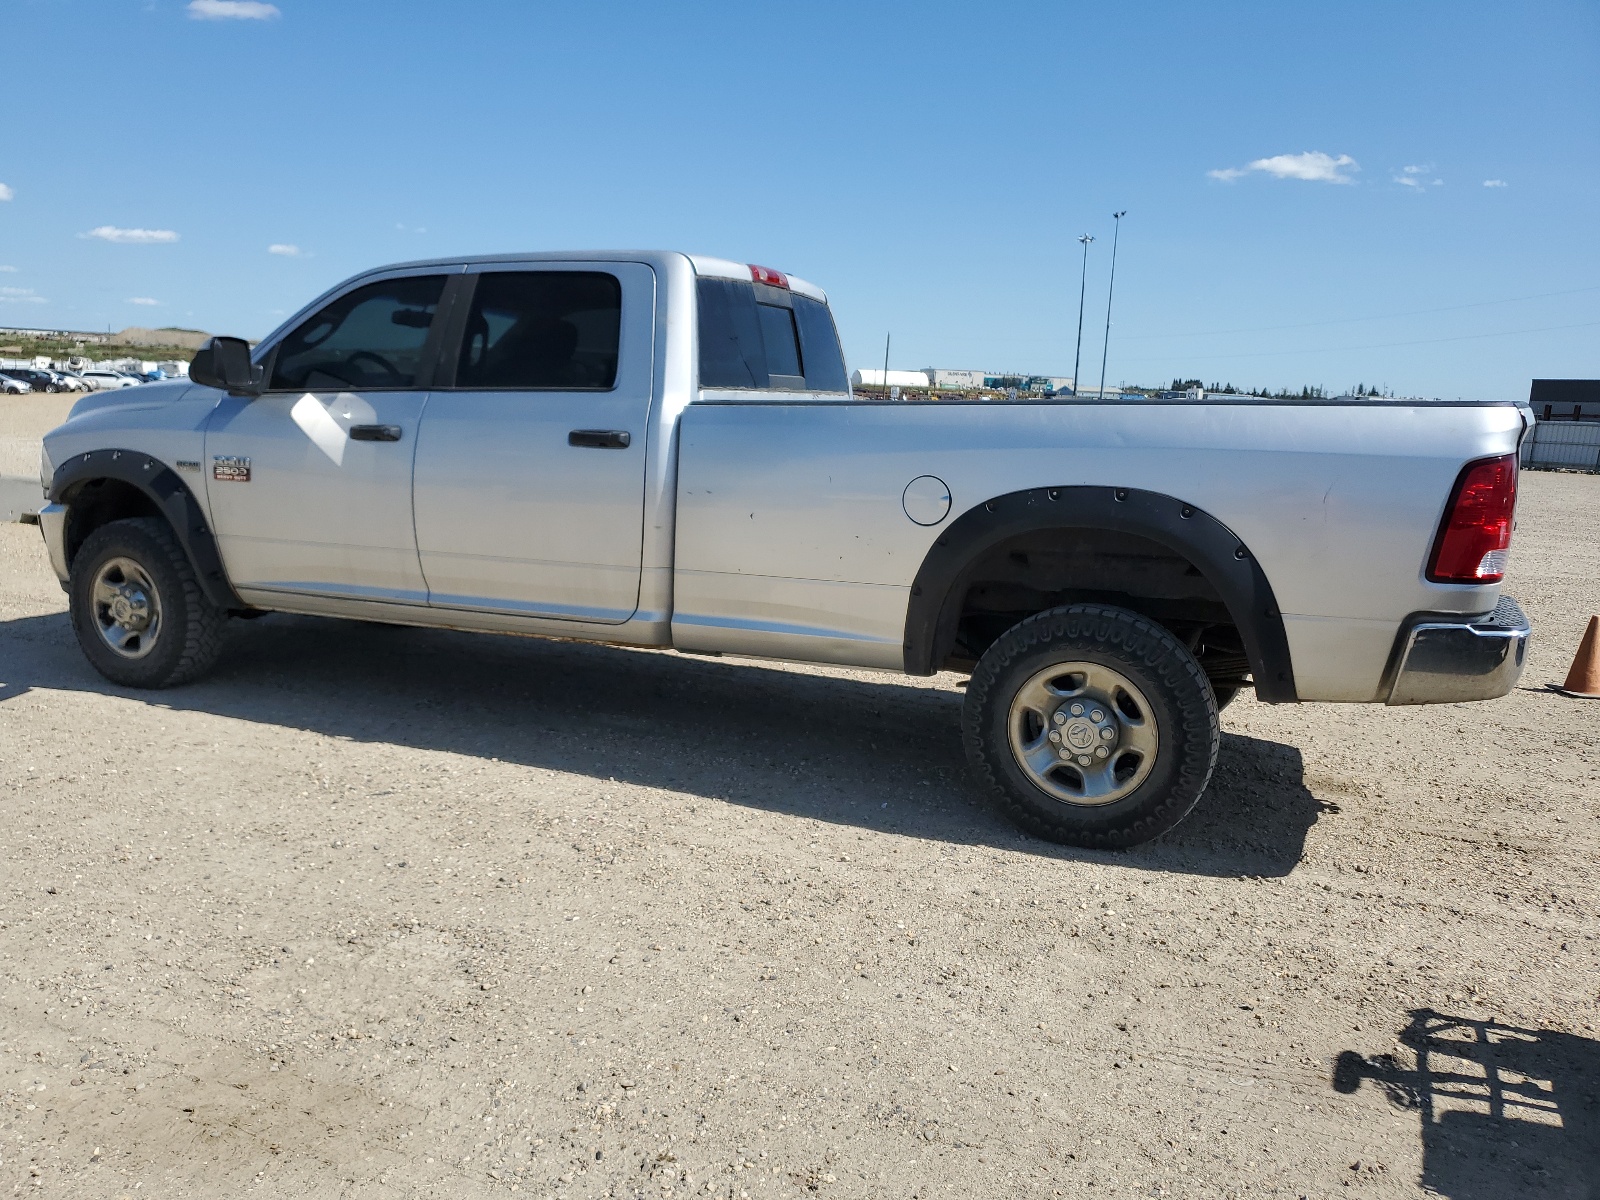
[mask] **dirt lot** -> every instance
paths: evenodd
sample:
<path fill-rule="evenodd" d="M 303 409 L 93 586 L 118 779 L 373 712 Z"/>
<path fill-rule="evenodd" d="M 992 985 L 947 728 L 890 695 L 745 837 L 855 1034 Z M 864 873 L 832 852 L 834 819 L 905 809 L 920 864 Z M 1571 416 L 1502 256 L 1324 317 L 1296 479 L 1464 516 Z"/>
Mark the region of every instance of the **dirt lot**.
<path fill-rule="evenodd" d="M 0 395 L 0 477 L 13 477 L 34 480 L 38 479 L 40 464 L 40 440 L 44 434 L 65 420 L 73 404 L 82 397 L 81 393 L 33 393 L 20 396 Z"/>
<path fill-rule="evenodd" d="M 1229 708 L 1219 773 L 1199 811 L 1160 843 L 1123 856 L 1065 850 L 1023 839 L 973 801 L 957 744 L 958 683 L 287 618 L 237 624 L 222 668 L 203 684 L 159 695 L 108 687 L 77 653 L 34 528 L 0 527 L 0 1180 L 0 1191 L 81 1196 L 1047 1196 L 1600 1196 L 1600 707 L 1550 695 L 1600 594 L 1600 478 L 1528 474 L 1512 579 L 1538 630 L 1523 688 L 1496 704 L 1401 710 L 1370 707 Z"/>

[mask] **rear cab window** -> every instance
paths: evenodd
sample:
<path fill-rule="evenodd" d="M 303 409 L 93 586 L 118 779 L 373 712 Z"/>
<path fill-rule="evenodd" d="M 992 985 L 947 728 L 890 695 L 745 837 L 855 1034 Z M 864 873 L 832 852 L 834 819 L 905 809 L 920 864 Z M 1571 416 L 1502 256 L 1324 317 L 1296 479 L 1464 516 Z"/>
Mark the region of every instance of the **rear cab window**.
<path fill-rule="evenodd" d="M 701 276 L 697 281 L 700 388 L 790 392 L 850 393 L 848 376 L 833 319 L 825 302 L 789 289 L 751 281 Z"/>

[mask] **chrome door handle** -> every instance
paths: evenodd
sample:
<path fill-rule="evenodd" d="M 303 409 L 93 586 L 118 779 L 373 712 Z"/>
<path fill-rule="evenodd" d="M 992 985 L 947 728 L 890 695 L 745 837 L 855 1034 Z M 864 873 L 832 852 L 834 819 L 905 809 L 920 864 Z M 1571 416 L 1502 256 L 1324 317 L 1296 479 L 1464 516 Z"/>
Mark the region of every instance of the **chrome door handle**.
<path fill-rule="evenodd" d="M 348 430 L 350 440 L 381 442 L 397 442 L 401 440 L 402 430 L 399 425 L 352 425 Z"/>
<path fill-rule="evenodd" d="M 568 446 L 594 448 L 628 448 L 631 442 L 631 436 L 628 431 L 612 430 L 574 430 L 568 433 Z"/>

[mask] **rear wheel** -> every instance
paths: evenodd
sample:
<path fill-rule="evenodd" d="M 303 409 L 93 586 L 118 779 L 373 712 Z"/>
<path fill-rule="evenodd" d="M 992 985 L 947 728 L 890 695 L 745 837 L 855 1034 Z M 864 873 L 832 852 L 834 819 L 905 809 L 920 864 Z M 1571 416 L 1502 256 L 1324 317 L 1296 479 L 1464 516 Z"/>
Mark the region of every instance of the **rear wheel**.
<path fill-rule="evenodd" d="M 1000 637 L 981 658 L 968 688 L 963 720 L 964 742 L 970 762 L 1001 812 L 1025 830 L 1052 841 L 1101 848 L 1131 847 L 1154 838 L 1183 820 L 1203 793 L 1215 764 L 1219 741 L 1216 698 L 1205 675 L 1189 651 L 1166 630 L 1128 609 L 1086 604 L 1053 609 L 1023 621 Z"/>
<path fill-rule="evenodd" d="M 160 688 L 191 681 L 211 667 L 219 651 L 227 614 L 204 595 L 188 557 L 165 522 L 153 517 L 113 521 L 92 532 L 74 557 L 69 584 L 70 613 L 80 647 L 96 670 L 113 682 L 129 687 Z"/>

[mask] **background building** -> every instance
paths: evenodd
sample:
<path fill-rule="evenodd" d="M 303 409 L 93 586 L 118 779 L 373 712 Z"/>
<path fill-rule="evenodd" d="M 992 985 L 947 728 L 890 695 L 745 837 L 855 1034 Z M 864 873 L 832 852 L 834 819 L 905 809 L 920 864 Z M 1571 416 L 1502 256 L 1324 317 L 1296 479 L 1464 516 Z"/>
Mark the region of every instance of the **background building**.
<path fill-rule="evenodd" d="M 898 387 L 904 389 L 928 389 L 930 385 L 928 375 L 920 371 L 891 370 L 886 373 L 883 369 L 857 369 L 851 373 L 850 381 L 852 388 L 866 387 L 873 388 Z"/>
<path fill-rule="evenodd" d="M 1600 380 L 1564 379 L 1534 379 L 1531 386 L 1530 404 L 1537 419 L 1600 419 Z"/>
<path fill-rule="evenodd" d="M 983 390 L 1006 391 L 1014 388 L 1020 393 L 1042 394 L 1073 390 L 1073 380 L 1069 377 L 1057 377 L 961 369 L 948 369 L 929 367 L 922 369 L 932 387 L 942 390 Z"/>

